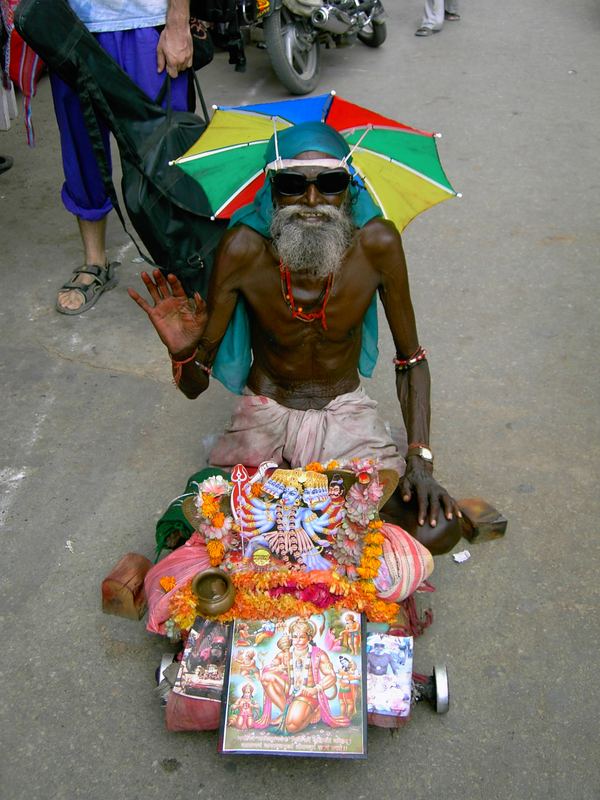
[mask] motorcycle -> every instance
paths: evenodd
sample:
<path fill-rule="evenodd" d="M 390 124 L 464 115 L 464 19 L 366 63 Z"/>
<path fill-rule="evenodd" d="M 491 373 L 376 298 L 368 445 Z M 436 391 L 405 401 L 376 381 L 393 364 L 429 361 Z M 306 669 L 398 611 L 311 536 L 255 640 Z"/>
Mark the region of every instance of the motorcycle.
<path fill-rule="evenodd" d="M 367 46 L 375 48 L 383 44 L 386 38 L 385 12 L 381 0 L 235 0 L 236 12 L 233 24 L 229 23 L 229 39 L 230 63 L 234 63 L 239 71 L 245 69 L 245 59 L 240 29 L 262 28 L 265 46 L 275 74 L 291 94 L 304 95 L 314 90 L 320 78 L 320 47 L 337 47 L 352 43 L 357 39 Z"/>

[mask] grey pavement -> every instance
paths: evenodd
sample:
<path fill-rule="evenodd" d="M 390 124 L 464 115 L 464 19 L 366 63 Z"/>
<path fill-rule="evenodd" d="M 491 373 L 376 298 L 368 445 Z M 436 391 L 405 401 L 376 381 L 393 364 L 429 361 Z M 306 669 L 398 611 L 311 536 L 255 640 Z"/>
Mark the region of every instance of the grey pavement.
<path fill-rule="evenodd" d="M 465 197 L 439 205 L 411 223 L 404 236 L 421 341 L 429 348 L 433 383 L 433 433 L 438 475 L 456 497 L 482 495 L 510 519 L 505 539 L 470 547 L 472 559 L 458 566 L 448 555 L 436 559 L 435 623 L 416 645 L 416 667 L 423 672 L 444 661 L 450 670 L 452 709 L 442 718 L 419 706 L 410 724 L 397 734 L 370 729 L 367 762 L 220 757 L 214 733 L 168 734 L 153 688 L 153 674 L 166 643 L 138 624 L 100 613 L 100 581 L 127 550 L 152 555 L 155 520 L 207 456 L 207 439 L 225 423 L 234 401 L 216 382 L 204 397 L 191 403 L 173 389 L 166 354 L 125 288 L 139 283 L 136 253 L 114 217 L 109 224 L 110 255 L 122 261 L 119 286 L 82 317 L 64 317 L 53 311 L 56 290 L 82 258 L 75 224 L 60 204 L 61 165 L 48 81 L 43 79 L 33 107 L 38 147 L 27 149 L 21 119 L 0 136 L 0 152 L 14 156 L 14 168 L 0 177 L 1 349 L 3 428 L 0 470 L 0 528 L 2 535 L 2 651 L 1 794 L 9 800 L 204 798 L 399 797 L 415 800 L 594 800 L 600 796 L 598 745 L 598 438 L 599 128 L 600 6 L 593 0 L 544 0 L 462 3 L 463 19 L 428 39 L 414 38 L 422 2 L 387 2 L 389 39 L 379 52 L 360 46 L 325 53 L 320 91 L 329 90 L 423 129 L 443 131 L 439 149 L 449 177 Z M 209 102 L 237 103 L 285 97 L 262 52 L 252 47 L 246 74 L 235 74 L 222 53 L 200 75 Z M 382 335 L 380 363 L 368 389 L 392 424 L 398 417 L 388 332 Z"/>

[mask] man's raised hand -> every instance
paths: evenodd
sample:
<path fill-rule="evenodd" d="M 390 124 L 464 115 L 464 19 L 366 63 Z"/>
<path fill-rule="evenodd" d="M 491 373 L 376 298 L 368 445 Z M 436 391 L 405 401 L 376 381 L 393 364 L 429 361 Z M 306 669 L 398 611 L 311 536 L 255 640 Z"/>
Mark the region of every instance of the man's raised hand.
<path fill-rule="evenodd" d="M 204 331 L 208 317 L 205 302 L 197 291 L 194 295 L 193 301 L 187 297 L 179 280 L 171 273 L 166 278 L 157 268 L 151 276 L 144 271 L 140 274 L 154 304 L 148 302 L 132 288 L 128 288 L 128 294 L 146 313 L 169 352 L 177 360 L 182 360 L 193 354 Z"/>

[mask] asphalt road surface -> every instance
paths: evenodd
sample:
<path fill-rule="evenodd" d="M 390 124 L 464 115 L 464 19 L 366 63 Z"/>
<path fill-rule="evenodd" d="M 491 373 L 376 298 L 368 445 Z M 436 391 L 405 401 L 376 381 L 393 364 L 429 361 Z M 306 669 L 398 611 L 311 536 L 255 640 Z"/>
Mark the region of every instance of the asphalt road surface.
<path fill-rule="evenodd" d="M 213 733 L 168 734 L 152 681 L 165 641 L 146 633 L 143 624 L 103 615 L 100 609 L 100 582 L 125 551 L 152 554 L 154 523 L 169 501 L 183 490 L 187 476 L 205 463 L 209 438 L 226 422 L 234 400 L 218 383 L 194 403 L 173 390 L 167 356 L 125 288 L 140 285 L 136 252 L 112 214 L 109 226 L 110 255 L 122 262 L 119 285 L 82 317 L 63 317 L 54 311 L 56 290 L 82 260 L 76 225 L 60 204 L 61 165 L 48 81 L 43 79 L 33 107 L 38 146 L 27 149 L 21 118 L 0 135 L 0 152 L 14 156 L 14 167 L 0 177 L 2 422 L 0 477 L 2 575 L 2 795 L 9 800 L 232 798 L 401 798 L 413 800 L 596 800 L 600 795 L 598 756 L 598 405 L 599 99 L 600 6 L 594 0 L 464 1 L 461 19 L 429 39 L 415 38 L 422 2 L 387 0 L 389 39 L 379 51 L 357 46 L 324 53 L 320 92 L 329 90 L 420 128 L 441 131 L 440 153 L 449 178 L 464 196 L 432 209 L 411 224 L 404 236 L 421 341 L 429 348 L 434 390 L 432 440 L 439 478 L 456 497 L 484 496 L 510 520 L 505 539 L 470 547 L 472 558 L 459 566 L 448 555 L 436 559 L 435 625 L 415 644 L 416 668 L 426 673 L 435 662 L 449 665 L 452 709 L 443 718 L 419 706 L 410 724 L 397 734 L 370 729 L 367 762 L 218 756 Z M 245 74 L 235 73 L 222 52 L 200 75 L 209 103 L 234 104 L 285 97 L 262 50 L 251 47 Z M 366 386 L 392 424 L 398 420 L 389 335 L 384 331 L 377 374 Z"/>

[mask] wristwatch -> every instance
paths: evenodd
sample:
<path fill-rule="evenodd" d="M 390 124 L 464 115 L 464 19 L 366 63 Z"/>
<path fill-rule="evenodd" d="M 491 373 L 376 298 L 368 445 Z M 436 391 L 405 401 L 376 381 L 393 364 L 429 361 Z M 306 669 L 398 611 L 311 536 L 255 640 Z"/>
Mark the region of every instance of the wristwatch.
<path fill-rule="evenodd" d="M 434 457 L 432 452 L 429 448 L 422 445 L 415 445 L 413 446 L 409 446 L 407 456 L 417 455 L 425 461 L 433 465 Z"/>

